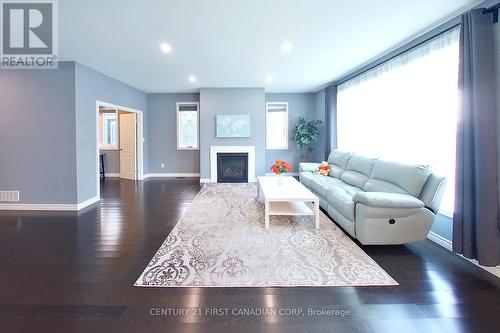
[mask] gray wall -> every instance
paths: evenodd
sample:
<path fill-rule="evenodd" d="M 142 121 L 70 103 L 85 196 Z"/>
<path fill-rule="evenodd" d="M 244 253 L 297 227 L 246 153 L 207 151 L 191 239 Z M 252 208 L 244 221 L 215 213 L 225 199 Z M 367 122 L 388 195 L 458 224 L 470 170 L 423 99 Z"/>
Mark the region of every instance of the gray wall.
<path fill-rule="evenodd" d="M 105 168 L 105 172 L 106 174 L 111 173 L 120 173 L 120 157 L 119 150 L 100 150 L 100 153 L 105 154 L 104 159 Z"/>
<path fill-rule="evenodd" d="M 499 140 L 497 144 L 498 150 L 499 166 L 500 164 L 500 22 L 497 22 L 494 26 L 493 32 L 494 36 L 495 46 L 495 62 L 496 84 L 496 94 L 497 116 L 498 114 L 497 121 L 497 136 L 498 140 Z M 500 189 L 500 173 L 498 179 L 498 185 Z"/>
<path fill-rule="evenodd" d="M 192 93 L 172 94 L 163 93 L 159 94 L 148 94 L 148 109 L 149 173 L 199 173 L 200 167 L 200 151 L 177 150 L 176 125 L 176 102 L 199 102 L 200 97 L 198 93 Z M 161 163 L 165 163 L 165 168 L 161 168 Z"/>
<path fill-rule="evenodd" d="M 75 135 L 75 75 L 73 63 L 60 63 L 58 70 L 0 70 L 0 163 L 1 167 L 0 190 L 20 190 L 20 204 L 73 204 L 77 202 L 76 162 L 75 157 L 76 146 Z"/>
<path fill-rule="evenodd" d="M 319 162 L 327 159 L 327 156 L 325 156 L 325 149 L 326 144 L 325 129 L 325 90 L 323 89 L 314 94 L 315 100 L 315 119 L 319 119 L 319 120 L 323 121 L 323 125 L 320 130 L 320 136 L 315 148 L 313 155 L 315 160 Z"/>
<path fill-rule="evenodd" d="M 266 102 L 289 102 L 289 132 L 291 132 L 299 117 L 307 118 L 308 120 L 317 119 L 316 110 L 316 96 L 312 93 L 265 93 Z M 266 167 L 267 169 L 277 160 L 284 160 L 291 164 L 294 172 L 298 172 L 298 164 L 303 161 L 302 152 L 296 148 L 290 134 L 289 137 L 288 150 L 266 150 Z M 317 149 L 319 142 L 313 146 L 314 151 L 310 159 L 312 161 L 317 161 L 318 152 Z M 267 173 L 271 171 L 266 170 Z"/>
<path fill-rule="evenodd" d="M 452 218 L 445 216 L 446 215 L 437 214 L 435 222 L 432 228 L 431 227 L 431 231 L 440 236 L 446 239 L 451 241 L 452 239 L 452 233 L 453 223 Z"/>
<path fill-rule="evenodd" d="M 263 175 L 266 171 L 265 132 L 265 95 L 264 88 L 200 88 L 200 164 L 201 178 L 210 178 L 210 146 L 215 145 L 251 145 L 255 146 L 256 154 L 256 175 Z M 216 134 L 215 119 L 217 114 L 246 114 L 250 115 L 251 125 L 251 138 L 216 138 Z"/>
<path fill-rule="evenodd" d="M 94 197 L 97 193 L 96 174 L 98 166 L 95 159 L 97 141 L 96 122 L 96 100 L 143 111 L 144 121 L 144 137 L 148 139 L 147 126 L 147 95 L 140 91 L 121 82 L 104 75 L 92 69 L 77 63 L 75 64 L 76 136 L 77 183 L 78 201 L 79 203 Z M 144 172 L 148 172 L 148 140 L 146 139 L 144 143 Z"/>

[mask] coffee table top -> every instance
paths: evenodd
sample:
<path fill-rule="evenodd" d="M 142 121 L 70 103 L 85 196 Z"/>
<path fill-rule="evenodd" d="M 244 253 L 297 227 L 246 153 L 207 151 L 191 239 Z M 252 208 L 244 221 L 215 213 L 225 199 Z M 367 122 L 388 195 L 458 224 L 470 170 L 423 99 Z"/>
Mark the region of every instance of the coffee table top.
<path fill-rule="evenodd" d="M 270 201 L 313 201 L 318 200 L 318 197 L 293 177 L 283 176 L 259 176 L 258 181 L 265 198 Z"/>

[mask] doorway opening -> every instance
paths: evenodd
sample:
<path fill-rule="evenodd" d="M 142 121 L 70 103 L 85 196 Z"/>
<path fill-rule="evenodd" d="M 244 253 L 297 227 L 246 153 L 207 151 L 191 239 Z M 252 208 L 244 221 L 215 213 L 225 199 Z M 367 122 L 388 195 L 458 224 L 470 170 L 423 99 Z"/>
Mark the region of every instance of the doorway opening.
<path fill-rule="evenodd" d="M 143 112 L 118 105 L 97 101 L 96 106 L 96 118 L 97 140 L 96 156 L 97 168 L 97 186 L 99 195 L 100 181 L 104 181 L 108 177 L 112 177 L 133 180 L 140 180 L 144 179 L 143 168 Z"/>

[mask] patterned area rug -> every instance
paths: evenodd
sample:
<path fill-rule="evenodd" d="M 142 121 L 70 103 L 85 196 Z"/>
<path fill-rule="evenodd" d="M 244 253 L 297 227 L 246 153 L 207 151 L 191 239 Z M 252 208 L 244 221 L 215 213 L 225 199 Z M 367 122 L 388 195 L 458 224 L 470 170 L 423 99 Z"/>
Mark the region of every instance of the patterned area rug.
<path fill-rule="evenodd" d="M 331 221 L 328 217 L 321 213 L 320 229 L 314 229 L 313 217 L 306 216 L 300 217 L 272 216 L 269 229 L 264 229 L 264 204 L 256 201 L 257 184 L 205 184 L 182 218 L 172 231 L 136 282 L 134 286 L 155 287 L 222 287 L 307 286 L 364 286 L 397 285 L 395 281 Z"/>

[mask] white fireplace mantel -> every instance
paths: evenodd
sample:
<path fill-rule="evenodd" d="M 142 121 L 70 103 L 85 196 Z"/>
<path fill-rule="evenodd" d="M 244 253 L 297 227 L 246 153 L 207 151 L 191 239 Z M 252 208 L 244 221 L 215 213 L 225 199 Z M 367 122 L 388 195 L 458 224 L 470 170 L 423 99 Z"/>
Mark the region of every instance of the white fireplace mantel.
<path fill-rule="evenodd" d="M 248 153 L 248 182 L 256 182 L 255 173 L 255 146 L 210 146 L 210 182 L 217 182 L 217 153 Z"/>

